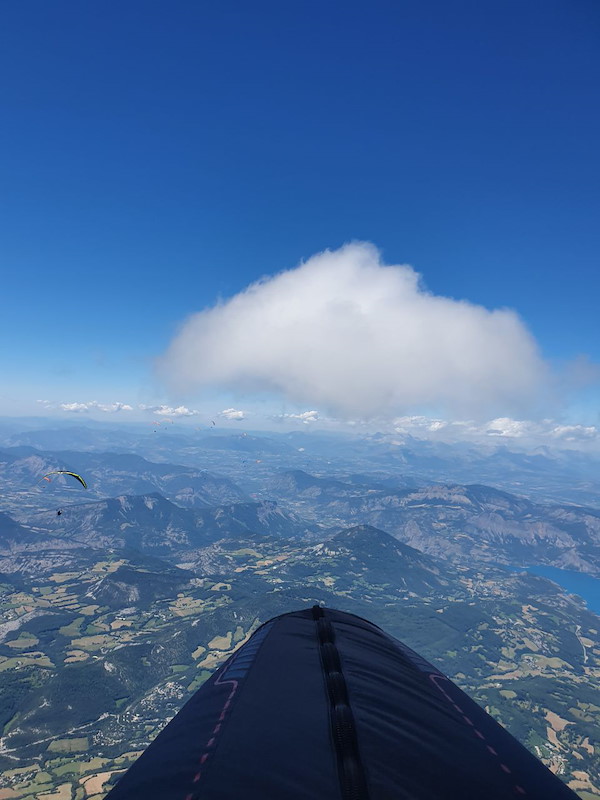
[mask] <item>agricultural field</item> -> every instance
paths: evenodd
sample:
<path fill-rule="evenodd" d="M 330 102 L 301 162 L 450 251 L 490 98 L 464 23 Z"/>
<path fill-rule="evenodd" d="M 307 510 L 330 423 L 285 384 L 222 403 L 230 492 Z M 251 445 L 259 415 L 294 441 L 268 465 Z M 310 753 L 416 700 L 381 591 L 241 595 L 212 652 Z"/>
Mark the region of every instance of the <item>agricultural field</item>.
<path fill-rule="evenodd" d="M 471 694 L 584 797 L 598 793 L 597 725 L 600 708 L 600 638 L 594 615 L 582 611 L 545 580 L 527 575 L 444 566 L 372 528 L 350 529 L 322 545 L 300 545 L 273 540 L 249 542 L 224 541 L 210 547 L 210 570 L 182 569 L 160 561 L 116 553 L 80 553 L 81 568 L 43 571 L 34 579 L 4 579 L 0 607 L 4 638 L 0 651 L 0 678 L 3 684 L 0 799 L 38 797 L 99 800 L 135 757 L 223 661 L 265 620 L 284 611 L 321 602 L 366 616 L 423 654 Z"/>

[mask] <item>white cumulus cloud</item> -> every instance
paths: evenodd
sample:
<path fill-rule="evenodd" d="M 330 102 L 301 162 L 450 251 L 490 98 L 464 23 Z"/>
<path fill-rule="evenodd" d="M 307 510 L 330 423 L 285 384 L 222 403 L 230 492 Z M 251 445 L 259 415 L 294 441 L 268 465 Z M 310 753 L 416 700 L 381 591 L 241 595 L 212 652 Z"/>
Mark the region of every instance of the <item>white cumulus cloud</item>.
<path fill-rule="evenodd" d="M 102 411 L 106 412 L 127 411 L 133 411 L 133 407 L 131 405 L 118 402 L 110 404 L 98 404 L 98 408 Z"/>
<path fill-rule="evenodd" d="M 218 416 L 222 417 L 229 420 L 237 421 L 241 421 L 245 419 L 245 411 L 237 410 L 233 408 L 229 408 L 219 412 Z"/>
<path fill-rule="evenodd" d="M 441 431 L 447 427 L 449 423 L 447 421 L 439 419 L 431 419 L 424 416 L 415 415 L 417 416 L 407 416 L 399 417 L 393 420 L 393 426 L 396 433 L 407 433 L 412 434 L 416 431 L 426 434 L 429 433 Z"/>
<path fill-rule="evenodd" d="M 507 309 L 491 310 L 465 301 L 435 295 L 422 288 L 419 275 L 408 265 L 385 266 L 377 249 L 369 243 L 351 243 L 337 250 L 319 253 L 297 267 L 257 282 L 229 300 L 189 317 L 159 363 L 159 370 L 176 392 L 191 393 L 210 387 L 236 391 L 278 393 L 295 403 L 316 405 L 344 418 L 435 407 L 447 413 L 486 415 L 513 412 L 536 401 L 547 374 L 534 339 L 516 313 Z"/>
<path fill-rule="evenodd" d="M 558 425 L 550 431 L 551 435 L 559 439 L 563 439 L 566 441 L 593 440 L 598 438 L 599 434 L 598 428 L 594 426 L 585 426 L 578 424 L 576 425 Z"/>
<path fill-rule="evenodd" d="M 91 403 L 79 402 L 72 402 L 68 403 L 60 403 L 58 406 L 61 410 L 76 413 L 85 412 L 89 410 L 91 406 Z"/>
<path fill-rule="evenodd" d="M 531 432 L 531 423 L 528 421 L 517 420 L 505 417 L 501 417 L 490 421 L 487 426 L 486 431 L 487 435 L 494 436 L 498 436 L 514 438 L 519 438 L 524 436 Z"/>
<path fill-rule="evenodd" d="M 304 424 L 309 424 L 318 421 L 320 417 L 316 410 L 307 411 L 296 413 L 285 413 L 272 417 L 280 422 L 288 420 L 294 420 L 302 422 Z"/>
<path fill-rule="evenodd" d="M 172 407 L 167 405 L 151 406 L 140 404 L 139 408 L 147 411 L 151 411 L 153 415 L 156 415 L 169 418 L 172 417 L 187 417 L 200 415 L 201 411 L 190 409 L 185 406 L 181 405 L 177 407 Z"/>

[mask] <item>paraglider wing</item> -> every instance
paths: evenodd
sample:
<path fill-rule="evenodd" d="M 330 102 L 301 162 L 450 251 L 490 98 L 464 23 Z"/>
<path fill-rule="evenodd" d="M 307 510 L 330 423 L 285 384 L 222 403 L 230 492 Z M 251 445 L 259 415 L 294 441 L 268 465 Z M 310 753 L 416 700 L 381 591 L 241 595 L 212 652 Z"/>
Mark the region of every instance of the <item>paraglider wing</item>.
<path fill-rule="evenodd" d="M 77 480 L 86 489 L 88 488 L 86 482 L 82 476 L 76 473 L 66 470 L 59 470 L 55 471 L 52 471 L 46 474 L 38 483 L 39 483 L 43 480 L 46 480 L 51 483 L 51 479 L 47 476 L 52 475 L 58 475 L 62 474 L 71 476 Z"/>
<path fill-rule="evenodd" d="M 348 613 L 317 607 L 281 615 L 261 626 L 203 685 L 106 796 L 106 800 L 197 800 L 205 799 L 244 800 L 327 798 L 342 800 L 484 800 L 576 800 L 576 795 L 467 695 L 427 661 L 371 623 Z"/>

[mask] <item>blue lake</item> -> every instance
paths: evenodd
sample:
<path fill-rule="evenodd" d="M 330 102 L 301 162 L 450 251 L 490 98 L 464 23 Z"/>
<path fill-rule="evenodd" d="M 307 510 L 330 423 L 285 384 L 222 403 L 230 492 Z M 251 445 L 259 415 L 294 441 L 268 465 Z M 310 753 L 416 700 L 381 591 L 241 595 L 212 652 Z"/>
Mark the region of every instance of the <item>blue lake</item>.
<path fill-rule="evenodd" d="M 526 571 L 532 574 L 547 578 L 558 584 L 562 587 L 569 593 L 578 595 L 586 601 L 588 609 L 600 615 L 600 579 L 589 575 L 550 566 L 537 565 L 525 568 L 513 567 L 516 571 Z"/>

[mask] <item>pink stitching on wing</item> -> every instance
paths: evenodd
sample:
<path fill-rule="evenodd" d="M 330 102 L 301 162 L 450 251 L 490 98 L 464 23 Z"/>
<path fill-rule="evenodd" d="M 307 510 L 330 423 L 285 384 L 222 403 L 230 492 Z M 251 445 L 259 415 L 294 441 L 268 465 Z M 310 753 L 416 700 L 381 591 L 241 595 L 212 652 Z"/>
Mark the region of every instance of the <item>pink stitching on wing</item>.
<path fill-rule="evenodd" d="M 210 752 L 208 752 L 208 748 L 213 748 L 219 731 L 221 727 L 221 723 L 224 719 L 227 711 L 238 688 L 238 681 L 233 679 L 221 681 L 221 676 L 215 680 L 214 685 L 219 685 L 232 684 L 232 688 L 222 709 L 219 717 L 219 721 L 212 733 L 211 737 L 205 745 L 205 749 L 200 758 L 200 765 L 204 764 L 210 756 Z M 202 770 L 199 770 L 194 777 L 193 782 L 196 783 L 200 780 Z M 185 795 L 185 800 L 193 800 L 194 791 Z"/>
<path fill-rule="evenodd" d="M 476 728 L 475 729 L 470 719 L 466 716 L 464 712 L 447 693 L 443 687 L 436 682 L 440 678 L 451 682 L 445 675 L 439 675 L 429 674 L 429 678 L 436 687 L 444 696 L 449 702 L 461 715 L 466 722 L 473 726 L 473 731 L 476 736 L 485 741 L 484 735 Z M 513 783 L 513 787 L 519 794 L 526 795 L 526 791 L 520 786 Z M 488 744 L 486 744 L 488 751 L 499 759 L 498 754 L 493 747 Z M 511 774 L 511 771 L 504 763 L 500 762 L 500 767 L 507 773 Z"/>

